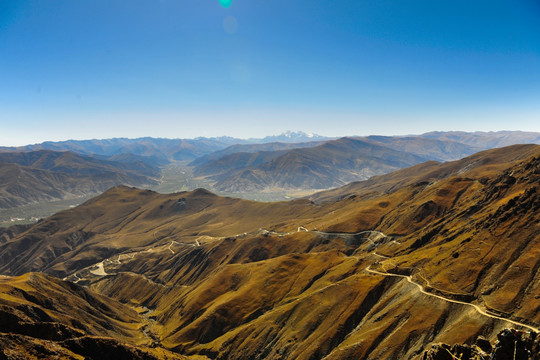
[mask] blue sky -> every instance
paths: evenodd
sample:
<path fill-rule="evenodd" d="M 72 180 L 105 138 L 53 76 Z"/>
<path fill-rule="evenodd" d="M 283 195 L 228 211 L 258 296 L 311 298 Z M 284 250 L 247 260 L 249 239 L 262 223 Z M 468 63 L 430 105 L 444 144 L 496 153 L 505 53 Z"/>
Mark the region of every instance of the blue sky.
<path fill-rule="evenodd" d="M 233 0 L 226 8 L 217 0 L 49 0 L 0 0 L 0 145 L 18 145 L 49 140 L 149 136 L 179 138 L 210 136 L 260 137 L 289 130 L 300 130 L 332 136 L 380 134 L 386 135 L 420 133 L 435 130 L 511 130 L 540 131 L 540 2 L 535 0 L 493 1 L 384 0 L 328 1 L 304 0 Z"/>

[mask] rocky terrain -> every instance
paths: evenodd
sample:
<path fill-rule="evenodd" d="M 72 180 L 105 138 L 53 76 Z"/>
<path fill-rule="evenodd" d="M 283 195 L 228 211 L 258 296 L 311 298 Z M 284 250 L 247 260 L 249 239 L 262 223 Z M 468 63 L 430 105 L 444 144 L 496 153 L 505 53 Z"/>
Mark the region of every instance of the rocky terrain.
<path fill-rule="evenodd" d="M 465 347 L 440 345 L 444 343 L 484 346 L 483 352 L 470 352 L 472 358 L 488 355 L 487 342 L 478 343 L 479 336 L 494 346 L 500 332 L 510 327 L 520 332 L 512 338 L 537 357 L 534 336 L 540 328 L 540 227 L 540 146 L 520 145 L 482 152 L 460 160 L 445 163 L 429 162 L 317 195 L 312 198 L 278 203 L 261 203 L 217 196 L 203 189 L 166 195 L 127 187 L 116 187 L 74 209 L 63 211 L 30 227 L 3 232 L 0 247 L 0 272 L 6 276 L 1 280 L 0 303 L 4 312 L 16 320 L 2 323 L 3 351 L 31 355 L 56 350 L 59 358 L 89 357 L 108 346 L 159 358 L 179 356 L 219 359 L 437 359 L 444 354 L 465 360 Z M 27 328 L 54 326 L 58 335 L 53 340 Z M 109 328 L 97 319 L 112 318 Z M 24 310 L 18 303 L 34 309 L 34 313 Z"/>
<path fill-rule="evenodd" d="M 425 351 L 421 360 L 452 360 L 456 359 L 465 360 L 503 360 L 510 359 L 535 360 L 540 359 L 540 338 L 538 333 L 522 331 L 508 328 L 501 331 L 497 334 L 497 339 L 493 344 L 488 340 L 482 337 L 477 338 L 474 344 L 470 345 L 456 344 L 452 346 L 445 344 L 439 344 L 433 345 L 431 349 Z"/>

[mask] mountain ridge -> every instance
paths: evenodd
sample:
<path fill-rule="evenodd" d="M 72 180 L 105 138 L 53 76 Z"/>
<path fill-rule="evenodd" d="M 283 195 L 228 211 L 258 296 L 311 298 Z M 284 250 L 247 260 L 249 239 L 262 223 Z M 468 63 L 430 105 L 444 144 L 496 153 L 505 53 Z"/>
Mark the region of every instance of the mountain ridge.
<path fill-rule="evenodd" d="M 539 239 L 537 226 L 540 202 L 540 146 L 522 145 L 485 151 L 451 163 L 430 162 L 379 177 L 385 180 L 378 185 L 374 182 L 338 200 L 316 203 L 306 200 L 265 204 L 218 196 L 204 190 L 165 195 L 120 186 L 78 207 L 58 214 L 30 228 L 14 232 L 0 247 L 1 273 L 14 274 L 41 269 L 86 286 L 121 303 L 135 302 L 153 310 L 155 334 L 164 348 L 180 353 L 220 359 L 262 358 L 339 359 L 347 358 L 420 359 L 432 343 L 465 343 L 480 335 L 492 339 L 509 324 L 505 319 L 537 328 L 540 323 L 538 311 Z M 496 316 L 487 317 L 468 304 L 473 304 Z M 406 279 L 421 285 L 430 296 Z M 49 253 L 37 250 L 49 246 Z"/>
<path fill-rule="evenodd" d="M 213 186 L 216 190 L 233 193 L 284 190 L 306 190 L 335 188 L 352 181 L 364 180 L 370 177 L 429 160 L 447 161 L 458 159 L 477 152 L 476 148 L 451 141 L 446 141 L 416 137 L 394 137 L 370 136 L 345 138 L 318 143 L 300 143 L 291 148 L 278 144 L 264 147 L 244 145 L 233 146 L 195 160 L 190 164 L 195 166 L 194 174 L 215 182 Z M 395 163 L 394 159 L 404 159 L 410 157 L 407 161 Z M 273 147 L 274 151 L 255 151 L 261 149 L 267 150 Z M 384 148 L 387 154 L 382 156 Z M 366 144 L 362 148 L 359 144 Z M 245 149 L 250 151 L 246 154 Z"/>
<path fill-rule="evenodd" d="M 156 184 L 159 173 L 158 169 L 143 162 L 122 162 L 105 160 L 84 156 L 69 152 L 60 152 L 48 150 L 40 150 L 31 152 L 0 153 L 0 192 L 2 196 L 0 200 L 0 208 L 10 208 L 39 202 L 81 197 L 91 194 L 97 194 L 113 186 L 120 184 L 126 184 L 142 186 Z"/>

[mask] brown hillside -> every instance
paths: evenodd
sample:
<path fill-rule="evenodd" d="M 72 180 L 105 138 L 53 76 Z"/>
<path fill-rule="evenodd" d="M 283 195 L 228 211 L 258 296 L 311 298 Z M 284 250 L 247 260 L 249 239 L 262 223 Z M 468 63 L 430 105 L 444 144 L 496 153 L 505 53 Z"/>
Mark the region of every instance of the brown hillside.
<path fill-rule="evenodd" d="M 15 231 L 0 248 L 1 272 L 18 275 L 28 271 L 43 271 L 63 277 L 132 308 L 143 306 L 153 311 L 155 340 L 171 351 L 187 355 L 201 355 L 219 359 L 263 358 L 268 359 L 419 359 L 432 342 L 471 343 L 479 334 L 493 341 L 498 331 L 509 326 L 538 332 L 540 325 L 539 273 L 540 260 L 540 146 L 526 145 L 482 152 L 459 161 L 440 164 L 432 162 L 401 171 L 319 196 L 326 201 L 316 204 L 306 200 L 277 203 L 261 203 L 219 197 L 204 190 L 165 195 L 120 186 L 72 210 L 62 212 L 20 233 Z"/>
<path fill-rule="evenodd" d="M 361 179 L 366 179 L 374 175 L 385 173 L 425 161 L 427 159 L 414 154 L 396 150 L 356 138 L 344 138 L 330 141 L 314 147 L 291 150 L 277 157 L 266 154 L 268 160 L 255 166 L 240 167 L 236 165 L 230 165 L 236 171 L 231 171 L 216 177 L 217 181 L 214 186 L 217 190 L 231 192 L 261 191 L 267 189 L 324 189 L 343 185 L 349 182 Z M 218 163 L 213 166 L 214 170 L 208 166 L 201 167 L 205 174 L 218 173 L 223 167 Z"/>
<path fill-rule="evenodd" d="M 155 347 L 155 340 L 151 338 L 147 330 L 148 325 L 144 317 L 132 309 L 104 296 L 95 293 L 75 284 L 37 273 L 29 273 L 19 277 L 0 277 L 0 354 L 3 359 L 84 359 L 90 358 L 111 359 L 184 359 L 178 355 L 158 347 L 151 349 L 148 345 Z"/>
<path fill-rule="evenodd" d="M 96 195 L 114 186 L 121 185 L 144 186 L 156 184 L 156 179 L 159 175 L 159 169 L 141 162 L 119 162 L 100 159 L 79 155 L 69 152 L 60 152 L 43 150 L 31 152 L 0 152 L 0 208 L 9 208 L 49 201 L 78 198 L 83 196 Z"/>

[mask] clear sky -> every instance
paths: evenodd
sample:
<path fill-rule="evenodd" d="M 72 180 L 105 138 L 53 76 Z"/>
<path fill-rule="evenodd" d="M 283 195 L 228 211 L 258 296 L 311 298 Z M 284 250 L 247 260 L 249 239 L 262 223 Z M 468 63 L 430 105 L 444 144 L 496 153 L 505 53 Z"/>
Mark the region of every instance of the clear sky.
<path fill-rule="evenodd" d="M 0 145 L 18 145 L 51 140 L 148 136 L 178 138 L 209 136 L 261 137 L 289 130 L 300 130 L 331 136 L 382 134 L 386 135 L 419 133 L 435 130 L 511 130 L 540 131 L 540 2 L 536 0 L 349 0 L 329 1 L 305 0 L 185 0 L 0 0 Z"/>

